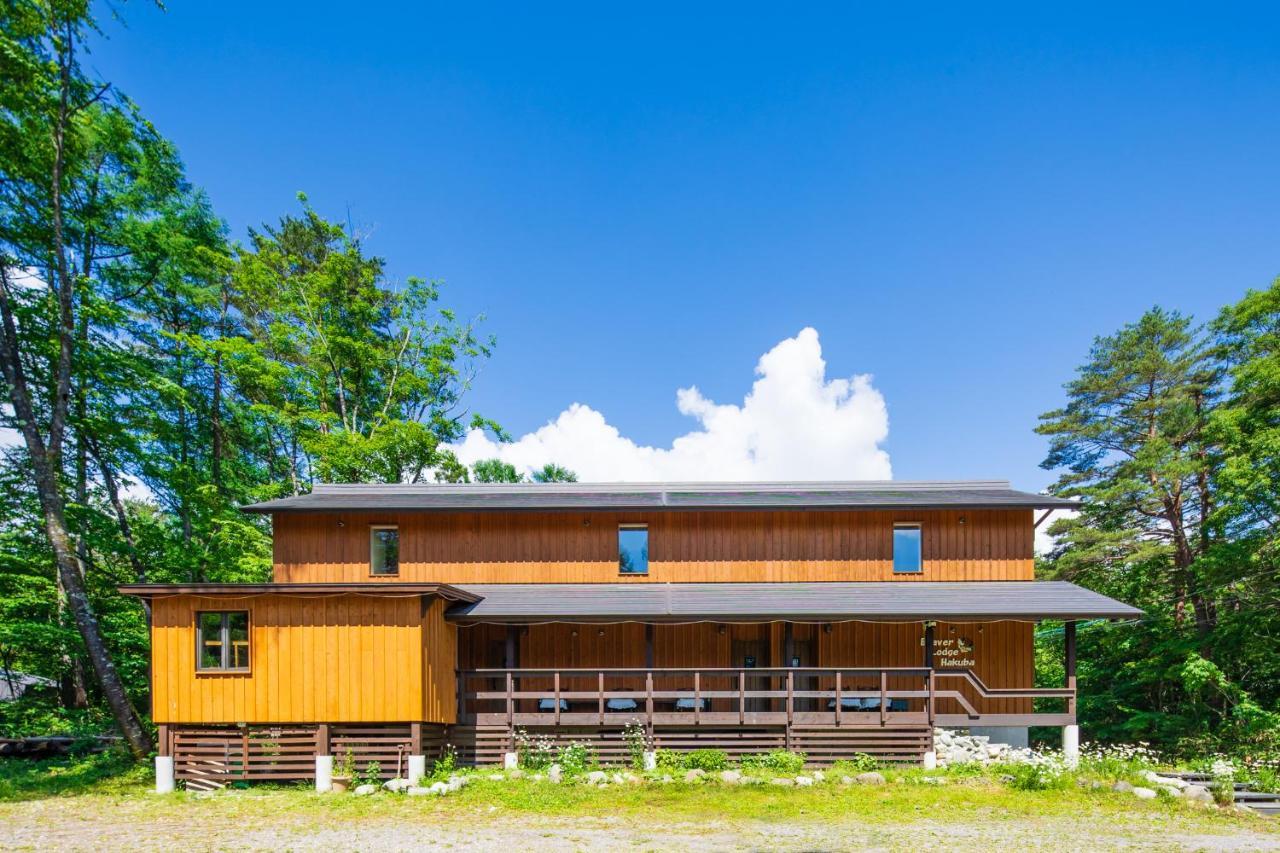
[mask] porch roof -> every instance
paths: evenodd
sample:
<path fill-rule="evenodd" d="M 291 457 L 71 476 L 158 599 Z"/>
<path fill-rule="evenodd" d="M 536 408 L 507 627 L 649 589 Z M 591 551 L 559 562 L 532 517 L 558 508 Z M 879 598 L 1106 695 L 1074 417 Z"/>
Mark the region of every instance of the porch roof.
<path fill-rule="evenodd" d="M 307 511 L 355 511 L 604 510 L 661 511 L 731 509 L 772 510 L 822 509 L 1041 509 L 1079 507 L 1078 501 L 1015 490 L 1004 480 L 971 480 L 963 481 L 875 481 L 716 483 L 624 483 L 602 484 L 563 483 L 481 484 L 317 484 L 311 493 L 244 506 L 241 510 L 252 513 Z"/>
<path fill-rule="evenodd" d="M 1143 611 L 1071 583 L 1059 581 L 994 581 L 970 582 L 893 581 L 889 582 L 733 583 L 463 584 L 459 586 L 480 600 L 452 606 L 446 618 L 459 623 L 614 622 L 650 622 L 873 621 L 896 622 L 927 620 L 962 621 L 1119 618 L 1141 617 Z"/>

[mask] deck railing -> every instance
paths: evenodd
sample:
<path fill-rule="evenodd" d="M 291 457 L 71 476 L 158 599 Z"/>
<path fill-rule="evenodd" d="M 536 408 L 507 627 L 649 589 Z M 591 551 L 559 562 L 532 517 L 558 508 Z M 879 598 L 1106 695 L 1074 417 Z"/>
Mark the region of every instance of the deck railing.
<path fill-rule="evenodd" d="M 457 671 L 459 720 L 480 725 L 533 726 L 552 725 L 622 725 L 636 720 L 646 725 L 761 724 L 860 726 L 922 725 L 1065 725 L 1075 723 L 1075 689 L 989 688 L 971 671 L 904 667 L 795 667 L 787 668 L 676 668 L 478 669 Z M 1063 712 L 1034 711 L 1033 701 L 1063 703 Z"/>

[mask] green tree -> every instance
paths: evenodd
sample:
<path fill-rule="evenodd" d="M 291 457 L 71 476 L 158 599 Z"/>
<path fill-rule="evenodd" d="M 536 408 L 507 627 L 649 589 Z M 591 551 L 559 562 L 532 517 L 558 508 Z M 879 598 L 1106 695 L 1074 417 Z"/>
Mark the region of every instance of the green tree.
<path fill-rule="evenodd" d="M 532 480 L 541 483 L 573 483 L 578 481 L 576 473 L 555 463 L 548 463 L 532 474 Z"/>
<path fill-rule="evenodd" d="M 494 457 L 493 459 L 479 460 L 472 467 L 472 476 L 477 483 L 517 483 L 524 482 L 524 477 L 514 466 Z"/>

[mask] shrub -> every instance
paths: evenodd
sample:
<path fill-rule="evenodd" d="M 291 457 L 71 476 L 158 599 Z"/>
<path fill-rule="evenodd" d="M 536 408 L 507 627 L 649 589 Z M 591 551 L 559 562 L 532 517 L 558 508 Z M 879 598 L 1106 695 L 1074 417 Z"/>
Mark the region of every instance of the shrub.
<path fill-rule="evenodd" d="M 879 762 L 870 755 L 863 753 L 857 753 L 850 759 L 842 759 L 834 762 L 831 768 L 831 772 L 836 775 L 849 775 L 876 770 L 879 766 Z"/>
<path fill-rule="evenodd" d="M 432 779 L 443 779 L 453 775 L 457 766 L 456 750 L 450 745 L 446 745 L 443 754 L 437 759 L 433 763 L 431 775 Z"/>
<path fill-rule="evenodd" d="M 1229 805 L 1234 801 L 1236 768 L 1233 762 L 1225 758 L 1218 758 L 1211 763 L 1210 770 L 1212 780 L 1210 784 L 1210 788 L 1216 802 L 1220 805 Z"/>
<path fill-rule="evenodd" d="M 659 772 L 671 774 L 687 769 L 686 760 L 686 755 L 671 749 L 658 749 L 655 753 L 656 768 Z"/>
<path fill-rule="evenodd" d="M 698 749 L 689 752 L 685 758 L 685 766 L 690 769 L 698 769 L 708 772 L 715 772 L 727 769 L 729 765 L 728 755 L 724 750 L 716 749 Z"/>
<path fill-rule="evenodd" d="M 782 774 L 797 774 L 803 769 L 806 759 L 806 754 L 780 749 L 768 753 L 752 755 L 743 758 L 741 763 L 744 769 L 751 771 L 763 772 L 764 771 Z"/>
<path fill-rule="evenodd" d="M 624 729 L 623 735 L 628 748 L 632 768 L 638 770 L 642 770 L 644 766 L 644 755 L 651 747 L 651 743 L 645 728 L 639 721 L 633 720 Z"/>
<path fill-rule="evenodd" d="M 560 750 L 558 762 L 565 775 L 570 776 L 580 775 L 595 767 L 597 763 L 596 755 L 589 744 L 576 741 L 567 745 Z"/>
<path fill-rule="evenodd" d="M 367 763 L 364 771 L 359 777 L 359 783 L 363 784 L 380 785 L 381 768 L 379 763 L 375 761 L 371 761 Z"/>
<path fill-rule="evenodd" d="M 515 742 L 519 765 L 524 769 L 533 770 L 544 769 L 554 762 L 555 753 L 554 742 L 550 737 L 543 735 L 530 735 L 528 731 L 523 728 L 517 728 L 515 732 Z"/>
<path fill-rule="evenodd" d="M 1069 783 L 1070 777 L 1063 762 L 1055 757 L 1038 761 L 1005 765 L 1003 769 L 1010 786 L 1018 790 L 1035 791 L 1065 788 Z"/>
<path fill-rule="evenodd" d="M 1145 771 L 1153 769 L 1160 764 L 1159 755 L 1144 742 L 1136 744 L 1121 744 L 1105 746 L 1097 744 L 1086 744 L 1080 749 L 1080 770 L 1105 778 L 1117 780 L 1126 780 L 1140 775 Z"/>

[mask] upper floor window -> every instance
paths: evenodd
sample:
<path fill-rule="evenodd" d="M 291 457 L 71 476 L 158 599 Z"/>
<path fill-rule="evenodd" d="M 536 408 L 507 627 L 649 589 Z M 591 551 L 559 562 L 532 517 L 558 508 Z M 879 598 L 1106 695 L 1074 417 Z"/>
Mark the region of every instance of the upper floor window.
<path fill-rule="evenodd" d="M 398 528 L 393 525 L 373 525 L 370 529 L 370 575 L 397 575 L 399 571 L 399 551 Z"/>
<path fill-rule="evenodd" d="M 923 571 L 922 552 L 922 531 L 920 523 L 895 523 L 893 533 L 893 573 L 919 573 Z"/>
<path fill-rule="evenodd" d="M 643 575 L 648 573 L 649 564 L 648 531 L 647 525 L 619 525 L 618 533 L 619 573 L 624 574 L 636 574 Z"/>
<path fill-rule="evenodd" d="M 225 612 L 201 612 L 197 613 L 198 636 L 197 665 L 199 670 L 226 671 L 247 671 L 250 665 L 249 646 L 249 618 L 246 610 Z"/>

